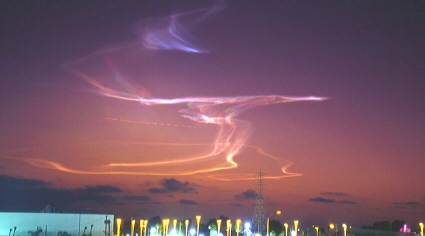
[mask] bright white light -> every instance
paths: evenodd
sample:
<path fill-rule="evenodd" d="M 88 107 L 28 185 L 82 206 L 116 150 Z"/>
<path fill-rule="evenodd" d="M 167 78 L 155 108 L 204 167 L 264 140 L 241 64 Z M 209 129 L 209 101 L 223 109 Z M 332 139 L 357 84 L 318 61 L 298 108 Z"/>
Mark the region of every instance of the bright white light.
<path fill-rule="evenodd" d="M 193 236 L 194 235 L 196 234 L 196 230 L 192 228 L 192 229 L 189 230 L 189 234 Z"/>
<path fill-rule="evenodd" d="M 292 230 L 291 233 L 292 236 L 296 236 L 297 234 L 295 230 Z"/>
<path fill-rule="evenodd" d="M 245 229 L 250 229 L 251 226 L 249 222 L 248 222 L 244 224 Z"/>

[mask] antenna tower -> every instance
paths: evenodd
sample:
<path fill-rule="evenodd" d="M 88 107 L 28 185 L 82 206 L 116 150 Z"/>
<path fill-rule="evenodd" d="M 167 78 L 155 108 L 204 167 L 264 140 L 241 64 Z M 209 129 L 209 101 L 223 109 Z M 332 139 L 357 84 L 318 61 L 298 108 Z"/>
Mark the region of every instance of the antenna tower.
<path fill-rule="evenodd" d="M 263 182 L 265 174 L 260 169 L 259 173 L 255 176 L 257 183 L 255 184 L 256 192 L 256 200 L 254 212 L 252 220 L 253 227 L 252 228 L 254 232 L 254 233 L 263 235 L 265 233 L 266 225 L 264 201 L 263 202 L 264 197 L 263 190 L 264 184 Z"/>

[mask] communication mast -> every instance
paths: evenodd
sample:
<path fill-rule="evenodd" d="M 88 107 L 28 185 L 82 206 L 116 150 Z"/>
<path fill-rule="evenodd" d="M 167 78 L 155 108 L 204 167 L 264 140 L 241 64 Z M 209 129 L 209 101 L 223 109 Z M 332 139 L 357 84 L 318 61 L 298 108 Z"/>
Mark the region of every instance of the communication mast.
<path fill-rule="evenodd" d="M 256 200 L 254 212 L 253 216 L 252 221 L 253 226 L 252 229 L 255 234 L 259 234 L 263 235 L 265 233 L 266 225 L 264 201 L 263 202 L 264 197 L 263 190 L 264 184 L 263 182 L 265 174 L 260 169 L 259 173 L 255 176 L 257 183 L 255 184 L 256 192 Z"/>

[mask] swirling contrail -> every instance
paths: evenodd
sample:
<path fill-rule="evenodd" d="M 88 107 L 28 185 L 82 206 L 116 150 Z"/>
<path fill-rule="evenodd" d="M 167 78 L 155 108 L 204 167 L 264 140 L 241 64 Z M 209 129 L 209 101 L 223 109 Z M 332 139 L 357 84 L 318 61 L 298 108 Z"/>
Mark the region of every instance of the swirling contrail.
<path fill-rule="evenodd" d="M 166 174 L 177 175 L 185 175 L 210 172 L 235 168 L 239 165 L 234 158 L 246 144 L 251 132 L 251 122 L 235 118 L 247 110 L 255 107 L 268 105 L 302 101 L 322 101 L 327 98 L 310 96 L 302 97 L 293 97 L 277 95 L 244 96 L 226 97 L 188 97 L 167 99 L 149 97 L 145 89 L 136 89 L 141 87 L 132 84 L 121 75 L 119 66 L 114 63 L 114 55 L 130 48 L 138 48 L 138 44 L 132 44 L 99 51 L 76 61 L 65 64 L 63 68 L 86 81 L 96 88 L 96 93 L 112 98 L 136 102 L 146 106 L 185 104 L 185 108 L 179 110 L 181 116 L 198 123 L 213 124 L 219 128 L 211 150 L 205 154 L 185 158 L 156 161 L 127 162 L 123 161 L 107 164 L 100 167 L 109 170 L 99 170 L 87 171 L 71 169 L 51 161 L 27 158 L 23 161 L 36 166 L 56 169 L 71 173 L 84 174 L 121 174 L 144 175 L 167 175 L 163 172 L 153 172 L 146 169 L 155 166 L 163 166 L 187 163 L 209 162 L 213 159 L 223 159 L 219 164 L 190 171 L 170 171 Z M 202 9 L 167 17 L 139 21 L 132 27 L 141 40 L 144 50 L 177 50 L 192 53 L 205 53 L 209 51 L 193 44 L 193 37 L 188 38 L 189 32 L 181 21 L 195 18 L 197 23 L 222 7 L 216 7 L 209 9 Z M 113 75 L 106 76 L 109 82 L 105 82 L 104 71 L 100 76 L 87 67 L 92 61 L 99 62 L 100 59 Z M 287 162 L 281 165 L 282 176 L 275 176 L 269 178 L 278 178 L 301 175 L 286 171 L 290 164 Z M 275 157 L 258 147 L 249 146 L 264 156 L 279 161 Z M 216 175 L 210 177 L 219 180 L 229 180 L 230 176 Z M 125 167 L 139 168 L 137 170 L 127 171 L 121 169 Z M 246 177 L 238 178 L 233 177 L 230 179 L 243 179 Z"/>

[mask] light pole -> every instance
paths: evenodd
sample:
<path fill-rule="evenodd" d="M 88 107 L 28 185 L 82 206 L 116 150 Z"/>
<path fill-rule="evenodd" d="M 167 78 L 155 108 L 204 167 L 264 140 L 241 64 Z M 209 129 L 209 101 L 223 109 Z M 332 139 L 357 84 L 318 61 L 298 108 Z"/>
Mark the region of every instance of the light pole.
<path fill-rule="evenodd" d="M 343 224 L 342 225 L 344 232 L 344 236 L 347 236 L 347 225 L 345 223 Z"/>
<path fill-rule="evenodd" d="M 148 220 L 145 220 L 144 223 L 144 234 L 142 235 L 146 236 L 147 234 L 147 232 Z"/>
<path fill-rule="evenodd" d="M 188 229 L 189 221 L 187 218 L 185 221 L 185 225 L 186 229 L 185 236 L 188 236 Z"/>
<path fill-rule="evenodd" d="M 286 223 L 284 223 L 285 231 L 285 236 L 288 236 L 288 224 Z"/>
<path fill-rule="evenodd" d="M 135 221 L 133 218 L 131 221 L 131 236 L 134 236 L 134 233 Z"/>
<path fill-rule="evenodd" d="M 117 223 L 117 236 L 120 236 L 120 232 L 121 224 L 122 220 L 119 218 L 118 217 L 116 221 Z"/>
<path fill-rule="evenodd" d="M 231 236 L 231 220 L 230 219 L 226 221 L 226 225 L 227 231 L 226 235 L 229 236 Z"/>
<path fill-rule="evenodd" d="M 196 235 L 199 236 L 199 231 L 201 216 L 199 215 L 196 216 L 197 228 Z"/>
<path fill-rule="evenodd" d="M 167 236 L 168 234 L 169 219 L 164 219 L 162 220 L 163 226 L 163 236 Z"/>
<path fill-rule="evenodd" d="M 178 223 L 177 219 L 174 219 L 173 222 L 173 226 L 174 230 L 176 233 L 177 235 L 177 221 Z"/>
<path fill-rule="evenodd" d="M 319 232 L 317 231 L 319 231 L 319 227 L 317 226 L 315 226 L 316 234 L 316 236 L 319 236 Z"/>
<path fill-rule="evenodd" d="M 424 236 L 424 223 L 420 222 L 419 224 L 420 228 L 420 235 L 423 236 Z"/>
<path fill-rule="evenodd" d="M 237 236 L 239 236 L 239 233 L 241 225 L 241 219 L 237 219 L 236 222 L 236 232 Z"/>
<path fill-rule="evenodd" d="M 298 225 L 299 221 L 298 220 L 294 220 L 294 227 L 296 235 L 298 235 Z"/>
<path fill-rule="evenodd" d="M 166 236 L 166 234 L 165 231 L 166 233 L 166 228 L 165 223 L 166 225 L 166 219 L 162 219 L 162 236 Z"/>
<path fill-rule="evenodd" d="M 144 220 L 142 219 L 140 219 L 140 224 L 139 222 L 140 230 L 140 236 L 143 236 L 143 230 Z"/>
<path fill-rule="evenodd" d="M 270 226 L 270 217 L 273 215 L 275 215 L 273 214 L 271 214 L 267 219 L 266 235 L 269 236 Z M 275 214 L 278 214 L 276 215 L 280 215 L 281 213 L 280 209 L 279 211 L 278 209 Z"/>
<path fill-rule="evenodd" d="M 221 219 L 217 219 L 217 236 L 221 236 L 219 235 L 220 233 L 220 227 L 222 220 Z"/>
<path fill-rule="evenodd" d="M 331 230 L 333 230 L 335 226 L 332 222 L 329 226 L 329 235 L 332 235 Z"/>

